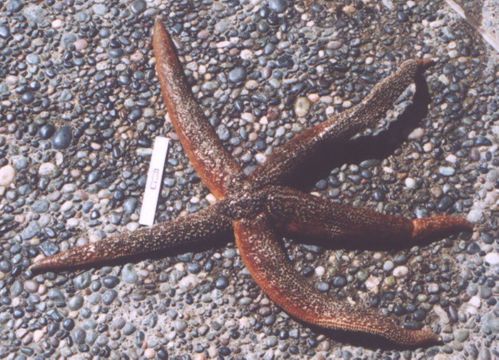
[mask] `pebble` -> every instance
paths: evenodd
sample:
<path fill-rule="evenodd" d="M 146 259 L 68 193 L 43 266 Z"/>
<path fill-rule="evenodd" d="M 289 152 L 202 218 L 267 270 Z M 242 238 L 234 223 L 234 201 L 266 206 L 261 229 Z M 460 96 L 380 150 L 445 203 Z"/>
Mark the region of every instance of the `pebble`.
<path fill-rule="evenodd" d="M 102 4 L 94 4 L 92 7 L 92 9 L 95 14 L 95 15 L 102 16 L 106 15 L 106 14 L 108 11 L 108 9 L 106 5 Z"/>
<path fill-rule="evenodd" d="M 407 177 L 404 182 L 405 182 L 405 186 L 410 189 L 414 189 L 416 187 L 416 183 L 415 179 L 411 178 L 412 177 Z"/>
<path fill-rule="evenodd" d="M 143 0 L 134 0 L 131 5 L 131 9 L 134 14 L 139 14 L 143 12 L 147 9 L 147 3 Z"/>
<path fill-rule="evenodd" d="M 244 81 L 246 77 L 246 69 L 242 67 L 235 67 L 229 72 L 228 77 L 229 81 L 233 83 L 238 83 Z"/>
<path fill-rule="evenodd" d="M 499 254 L 496 252 L 492 252 L 487 254 L 486 254 L 484 258 L 485 263 L 486 263 L 492 266 L 499 264 Z"/>
<path fill-rule="evenodd" d="M 72 139 L 72 128 L 69 126 L 63 126 L 58 130 L 56 131 L 54 136 L 52 140 L 52 144 L 55 149 L 64 149 L 68 147 L 71 143 Z"/>
<path fill-rule="evenodd" d="M 398 266 L 394 268 L 392 273 L 394 277 L 398 278 L 402 278 L 406 276 L 407 276 L 408 272 L 408 268 L 405 266 Z"/>
<path fill-rule="evenodd" d="M 138 279 L 138 276 L 134 269 L 133 265 L 127 264 L 129 265 L 124 266 L 122 273 L 123 281 L 130 284 L 134 284 L 137 283 Z"/>
<path fill-rule="evenodd" d="M 390 272 L 394 267 L 394 263 L 390 260 L 386 261 L 383 265 L 383 270 L 386 272 Z"/>
<path fill-rule="evenodd" d="M 455 169 L 451 167 L 443 167 L 443 166 L 439 168 L 439 173 L 444 176 L 451 176 L 455 174 Z"/>
<path fill-rule="evenodd" d="M 10 31 L 9 27 L 5 25 L 0 25 L 0 38 L 6 39 L 9 38 L 11 34 Z"/>
<path fill-rule="evenodd" d="M 37 221 L 31 221 L 24 229 L 21 233 L 21 236 L 23 240 L 29 240 L 38 235 L 41 231 L 41 229 Z"/>
<path fill-rule="evenodd" d="M 424 135 L 424 129 L 422 128 L 415 128 L 408 136 L 408 138 L 411 140 L 417 140 L 423 137 Z"/>
<path fill-rule="evenodd" d="M 286 9 L 288 5 L 287 2 L 287 0 L 269 0 L 269 2 L 268 4 L 270 9 L 275 12 L 278 13 L 283 13 Z"/>
<path fill-rule="evenodd" d="M 82 296 L 78 295 L 71 297 L 68 302 L 68 305 L 69 309 L 74 311 L 78 310 L 83 306 L 84 300 Z"/>
<path fill-rule="evenodd" d="M 469 336 L 469 331 L 465 329 L 458 329 L 458 330 L 454 332 L 454 336 L 457 342 L 463 342 L 467 340 Z"/>
<path fill-rule="evenodd" d="M 309 111 L 310 107 L 310 101 L 305 97 L 298 97 L 294 105 L 294 109 L 296 116 L 301 117 L 303 117 L 307 115 Z"/>
<path fill-rule="evenodd" d="M 16 175 L 16 171 L 15 168 L 11 165 L 6 165 L 0 168 L 0 186 L 8 187 L 11 183 L 12 184 L 14 180 Z"/>
<path fill-rule="evenodd" d="M 50 162 L 45 162 L 40 165 L 38 172 L 39 175 L 43 177 L 45 176 L 48 177 L 52 177 L 56 174 L 57 170 L 57 166 L 54 164 Z"/>

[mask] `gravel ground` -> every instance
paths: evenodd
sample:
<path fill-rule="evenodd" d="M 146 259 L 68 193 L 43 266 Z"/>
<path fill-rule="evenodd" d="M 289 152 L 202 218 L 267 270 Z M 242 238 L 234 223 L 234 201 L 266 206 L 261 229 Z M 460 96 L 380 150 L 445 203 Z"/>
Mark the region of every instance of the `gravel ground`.
<path fill-rule="evenodd" d="M 442 1 L 354 1 L 347 5 L 338 1 L 243 0 L 239 1 L 95 0 L 35 1 L 5 0 L 0 9 L 0 358 L 14 359 L 74 357 L 188 359 L 306 359 L 491 359 L 499 357 L 496 339 L 499 328 L 495 280 L 498 271 L 497 234 L 498 56 L 482 38 Z M 176 41 L 193 90 L 224 143 L 249 172 L 293 134 L 359 102 L 376 82 L 393 72 L 401 61 L 427 54 L 439 60 L 436 66 L 425 73 L 431 101 L 426 115 L 424 102 L 413 100 L 414 87 L 409 89 L 378 129 L 365 136 L 360 150 L 348 145 L 338 156 L 337 167 L 313 186 L 312 191 L 328 198 L 407 216 L 447 213 L 463 214 L 476 224 L 473 234 L 460 234 L 426 245 L 395 250 L 326 248 L 286 241 L 287 251 L 297 270 L 330 296 L 348 297 L 396 317 L 408 327 L 429 326 L 442 335 L 445 345 L 422 349 L 400 350 L 360 343 L 358 336 L 328 335 L 292 320 L 268 299 L 253 282 L 232 243 L 207 250 L 89 271 L 34 276 L 26 269 L 38 254 L 50 255 L 76 245 L 99 240 L 109 234 L 136 229 L 153 137 L 164 134 L 173 140 L 163 183 L 158 220 L 164 221 L 207 206 L 214 199 L 201 184 L 181 148 L 168 120 L 160 96 L 150 44 L 152 22 L 160 13 Z M 479 19 L 482 3 L 477 0 L 472 18 Z"/>

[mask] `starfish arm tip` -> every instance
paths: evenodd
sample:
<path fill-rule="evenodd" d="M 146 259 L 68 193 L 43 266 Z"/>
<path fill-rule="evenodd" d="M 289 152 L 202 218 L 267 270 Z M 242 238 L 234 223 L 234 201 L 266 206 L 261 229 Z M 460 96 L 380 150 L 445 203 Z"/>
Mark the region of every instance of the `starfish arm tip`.
<path fill-rule="evenodd" d="M 465 218 L 461 216 L 438 215 L 430 217 L 412 220 L 413 227 L 412 238 L 422 238 L 439 234 L 448 234 L 463 231 L 472 231 L 474 225 Z"/>
<path fill-rule="evenodd" d="M 425 70 L 435 65 L 436 63 L 436 59 L 432 58 L 421 58 L 416 60 L 417 64 L 424 70 Z"/>

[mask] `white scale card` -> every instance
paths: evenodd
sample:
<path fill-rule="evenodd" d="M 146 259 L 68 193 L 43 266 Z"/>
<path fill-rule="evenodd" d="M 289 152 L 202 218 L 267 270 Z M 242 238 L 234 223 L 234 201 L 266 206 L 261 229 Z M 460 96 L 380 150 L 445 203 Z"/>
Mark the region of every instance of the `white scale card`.
<path fill-rule="evenodd" d="M 144 193 L 140 215 L 139 223 L 143 225 L 152 226 L 154 222 L 155 215 L 160 191 L 162 182 L 164 168 L 169 146 L 169 139 L 162 137 L 156 137 L 154 142 L 152 155 L 148 172 L 145 191 Z"/>

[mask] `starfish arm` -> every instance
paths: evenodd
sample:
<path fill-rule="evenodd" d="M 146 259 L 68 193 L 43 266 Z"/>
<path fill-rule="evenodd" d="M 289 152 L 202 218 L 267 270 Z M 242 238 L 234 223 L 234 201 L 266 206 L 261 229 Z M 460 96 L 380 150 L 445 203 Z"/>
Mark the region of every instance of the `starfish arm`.
<path fill-rule="evenodd" d="M 346 301 L 336 300 L 316 290 L 293 270 L 265 215 L 261 214 L 252 219 L 244 219 L 234 223 L 236 242 L 242 259 L 256 282 L 271 299 L 289 314 L 305 322 L 326 328 L 342 330 L 363 332 L 381 336 L 401 345 L 421 345 L 438 341 L 439 337 L 428 330 L 409 330 L 400 327 L 393 319 L 381 316 L 376 311 L 355 306 Z"/>
<path fill-rule="evenodd" d="M 424 240 L 429 237 L 443 235 L 465 230 L 472 230 L 472 225 L 463 217 L 457 216 L 441 215 L 411 220 L 401 216 L 387 215 L 365 208 L 360 208 L 337 203 L 301 192 L 294 189 L 282 187 L 273 187 L 267 202 L 267 211 L 278 227 L 286 233 L 330 239 L 370 239 L 374 237 L 386 241 L 401 241 L 410 239 L 419 240 Z"/>
<path fill-rule="evenodd" d="M 387 111 L 392 108 L 393 104 L 405 89 L 415 80 L 416 76 L 433 63 L 429 60 L 410 60 L 403 62 L 397 71 L 383 80 L 375 86 L 370 93 L 362 102 L 351 109 L 331 118 L 324 122 L 302 132 L 288 142 L 277 149 L 273 153 L 263 165 L 256 169 L 251 180 L 259 187 L 272 184 L 286 183 L 311 159 L 321 153 L 327 145 L 337 142 L 347 140 L 359 132 L 374 124 L 384 117 Z"/>
<path fill-rule="evenodd" d="M 197 103 L 187 82 L 176 52 L 175 46 L 172 40 L 161 21 L 157 20 L 154 27 L 154 32 L 152 41 L 154 54 L 156 59 L 156 71 L 159 78 L 162 96 L 172 123 L 183 147 L 190 161 L 203 182 L 217 198 L 222 198 L 227 191 L 228 180 L 231 176 L 240 172 L 240 167 L 233 158 L 224 148 L 220 140 L 204 115 L 203 111 Z"/>
<path fill-rule="evenodd" d="M 37 272 L 69 270 L 78 268 L 102 265 L 110 262 L 142 255 L 180 248 L 205 241 L 209 239 L 229 232 L 231 228 L 231 220 L 224 213 L 224 203 L 223 201 L 194 214 L 180 217 L 172 221 L 161 223 L 149 228 L 144 228 L 131 232 L 115 235 L 100 241 L 76 247 L 49 257 L 44 258 L 35 262 L 30 269 Z"/>

